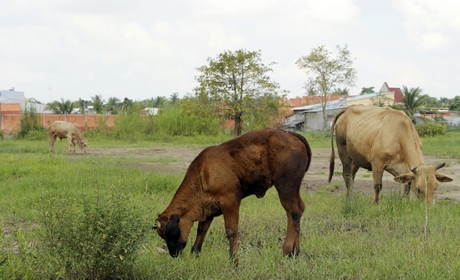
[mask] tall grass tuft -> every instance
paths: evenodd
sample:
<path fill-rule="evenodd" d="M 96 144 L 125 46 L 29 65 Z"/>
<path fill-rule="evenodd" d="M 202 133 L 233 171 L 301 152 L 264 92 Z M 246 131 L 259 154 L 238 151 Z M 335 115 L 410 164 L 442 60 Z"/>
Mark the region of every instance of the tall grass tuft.
<path fill-rule="evenodd" d="M 36 140 L 42 140 L 46 139 L 45 129 L 40 123 L 40 118 L 36 111 L 35 107 L 26 107 L 21 117 L 20 121 L 20 125 L 19 129 L 15 135 L 15 138 L 19 139 Z"/>
<path fill-rule="evenodd" d="M 32 259 L 32 269 L 39 278 L 88 279 L 121 279 L 130 277 L 138 252 L 148 232 L 149 228 L 140 208 L 132 202 L 131 198 L 119 190 L 112 191 L 107 190 L 77 195 L 71 194 L 65 192 L 42 199 L 40 206 L 41 214 L 38 220 L 40 226 L 36 252 L 37 257 Z"/>
<path fill-rule="evenodd" d="M 362 215 L 369 206 L 367 202 L 365 201 L 369 198 L 363 198 L 363 196 L 359 194 L 353 192 L 349 194 L 344 196 L 341 207 L 341 212 L 343 216 L 347 218 L 351 218 L 357 216 Z"/>

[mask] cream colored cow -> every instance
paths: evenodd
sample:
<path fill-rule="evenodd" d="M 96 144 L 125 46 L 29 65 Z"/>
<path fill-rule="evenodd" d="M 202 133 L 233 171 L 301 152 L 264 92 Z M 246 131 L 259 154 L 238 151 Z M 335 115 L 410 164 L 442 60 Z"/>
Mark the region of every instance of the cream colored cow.
<path fill-rule="evenodd" d="M 382 180 L 383 172 L 386 171 L 395 176 L 394 180 L 405 185 L 404 195 L 408 196 L 411 188 L 419 199 L 425 199 L 428 204 L 432 202 L 439 182 L 449 182 L 453 179 L 435 170 L 444 167 L 444 162 L 435 166 L 426 165 L 422 152 L 422 143 L 416 130 L 410 118 L 403 112 L 388 108 L 383 108 L 375 106 L 350 106 L 337 114 L 332 124 L 331 139 L 332 151 L 330 160 L 329 183 L 334 172 L 334 129 L 336 133 L 336 140 L 338 153 L 343 166 L 343 176 L 348 192 L 352 190 L 354 178 L 359 168 L 363 168 L 372 171 L 374 187 L 374 197 L 373 202 L 377 203 L 379 199 L 379 194 L 382 188 Z"/>
<path fill-rule="evenodd" d="M 68 153 L 71 153 L 73 146 L 73 153 L 75 153 L 75 146 L 76 142 L 81 148 L 82 152 L 86 153 L 87 141 L 83 136 L 81 130 L 77 124 L 63 121 L 54 121 L 49 124 L 48 130 L 49 134 L 49 138 L 50 152 L 54 153 L 54 144 L 57 138 L 67 138 L 69 147 Z"/>

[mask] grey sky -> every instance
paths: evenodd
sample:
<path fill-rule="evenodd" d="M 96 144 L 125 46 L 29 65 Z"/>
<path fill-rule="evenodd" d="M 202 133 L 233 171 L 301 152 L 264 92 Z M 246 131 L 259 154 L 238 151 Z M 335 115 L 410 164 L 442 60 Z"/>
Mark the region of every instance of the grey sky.
<path fill-rule="evenodd" d="M 354 65 L 358 75 L 356 86 L 350 90 L 352 94 L 359 94 L 362 87 L 374 87 L 377 91 L 385 81 L 392 87 L 420 87 L 430 96 L 452 98 L 460 93 L 456 82 L 460 81 L 460 1 L 454 0 L 355 0 L 300 0 L 296 1 L 258 0 L 222 0 L 132 1 L 100 0 L 96 1 L 24 0 L 8 1 L 0 0 L 0 88 L 4 90 L 12 87 L 43 102 L 62 98 L 71 100 L 86 99 L 100 93 L 106 101 L 111 96 L 139 100 L 163 96 L 168 97 L 176 91 L 181 97 L 191 92 L 198 82 L 193 78 L 199 74 L 195 68 L 206 64 L 206 59 L 227 50 L 245 49 L 249 51 L 261 50 L 263 63 L 277 62 L 271 77 L 284 89 L 290 91 L 290 97 L 300 96 L 305 93 L 303 86 L 308 77 L 295 64 L 296 60 L 320 45 L 325 45 L 335 53 L 335 45 L 347 46 L 355 60 Z"/>

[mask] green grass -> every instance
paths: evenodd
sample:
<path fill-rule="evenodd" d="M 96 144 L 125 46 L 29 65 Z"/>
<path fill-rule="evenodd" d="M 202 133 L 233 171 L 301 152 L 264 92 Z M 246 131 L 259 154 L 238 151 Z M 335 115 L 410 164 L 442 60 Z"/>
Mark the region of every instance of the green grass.
<path fill-rule="evenodd" d="M 423 147 L 422 149 L 424 154 L 434 155 L 438 157 L 451 158 L 460 158 L 460 132 L 450 132 L 443 136 L 439 136 L 433 137 L 422 138 Z"/>
<path fill-rule="evenodd" d="M 353 199 L 347 200 L 344 195 L 334 195 L 329 192 L 301 193 L 307 208 L 302 218 L 301 241 L 301 254 L 296 258 L 284 258 L 280 252 L 287 226 L 286 216 L 275 191 L 271 188 L 262 200 L 252 196 L 242 200 L 239 228 L 239 266 L 235 269 L 228 259 L 228 246 L 222 217 L 215 218 L 203 246 L 202 252 L 199 257 L 190 253 L 196 230 L 195 224 L 184 253 L 176 260 L 164 252 L 166 245 L 149 226 L 147 240 L 142 246 L 129 279 L 357 279 L 460 279 L 460 261 L 457 253 L 460 243 L 458 236 L 458 220 L 460 208 L 456 202 L 444 201 L 428 208 L 428 224 L 425 232 L 426 206 L 418 201 L 405 201 L 396 193 L 383 193 L 379 205 L 371 206 L 371 197 L 355 193 Z M 79 196 L 99 190 L 116 190 L 130 195 L 136 205 L 140 206 L 142 216 L 153 224 L 157 214 L 167 206 L 184 175 L 148 172 L 136 168 L 136 164 L 142 162 L 172 162 L 175 158 L 149 159 L 125 156 L 115 157 L 108 155 L 68 157 L 66 144 L 57 143 L 60 148 L 55 155 L 49 154 L 47 142 L 40 142 L 4 139 L 0 141 L 0 249 L 0 279 L 30 279 L 35 276 L 30 270 L 30 261 L 34 256 L 34 244 L 40 230 L 38 223 L 39 210 L 44 199 L 63 196 Z M 457 137 L 449 134 L 446 138 L 438 139 L 441 147 L 437 147 L 435 139 L 424 139 L 424 148 L 438 155 L 454 155 L 447 149 L 452 149 Z M 105 148 L 118 147 L 146 147 L 170 143 L 104 141 L 94 140 L 89 147 Z M 314 140 L 311 145 L 323 145 L 318 140 Z"/>

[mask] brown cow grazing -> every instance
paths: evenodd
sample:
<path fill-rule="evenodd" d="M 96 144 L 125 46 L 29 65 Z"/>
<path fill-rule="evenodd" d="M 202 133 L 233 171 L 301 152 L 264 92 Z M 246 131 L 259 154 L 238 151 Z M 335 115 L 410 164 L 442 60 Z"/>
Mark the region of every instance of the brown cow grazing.
<path fill-rule="evenodd" d="M 83 136 L 81 131 L 78 125 L 73 123 L 62 121 L 54 121 L 50 122 L 48 127 L 49 137 L 50 151 L 54 154 L 54 144 L 58 136 L 62 141 L 62 138 L 67 138 L 69 147 L 68 153 L 72 153 L 71 152 L 73 146 L 73 153 L 75 153 L 75 146 L 76 142 L 81 148 L 82 152 L 86 153 L 87 141 Z"/>
<path fill-rule="evenodd" d="M 403 112 L 391 109 L 372 106 L 352 106 L 343 110 L 337 114 L 332 124 L 331 139 L 332 151 L 330 160 L 329 177 L 329 183 L 334 172 L 334 127 L 336 131 L 336 140 L 339 156 L 343 166 L 343 177 L 349 194 L 352 190 L 353 182 L 359 167 L 372 171 L 374 188 L 374 195 L 373 202 L 378 203 L 380 192 L 382 188 L 382 178 L 384 170 L 395 176 L 395 181 L 406 185 L 404 192 L 407 198 L 411 188 L 419 199 L 425 198 L 427 203 L 432 203 L 435 191 L 438 187 L 438 182 L 449 182 L 453 180 L 436 170 L 444 166 L 444 163 L 434 166 L 426 165 L 421 150 L 422 144 L 417 132 L 410 118 Z"/>
<path fill-rule="evenodd" d="M 191 252 L 199 253 L 211 223 L 216 216 L 223 214 L 226 232 L 230 245 L 230 257 L 234 258 L 237 251 L 237 241 L 240 203 L 243 198 L 253 195 L 261 199 L 273 184 L 279 195 L 280 200 L 286 212 L 288 220 L 287 232 L 283 247 L 283 255 L 291 255 L 298 254 L 300 249 L 299 239 L 301 219 L 305 206 L 300 196 L 299 190 L 305 173 L 308 169 L 311 161 L 311 150 L 307 141 L 304 137 L 295 133 L 274 129 L 263 129 L 245 134 L 222 144 L 204 149 L 191 163 L 182 182 L 166 210 L 158 216 L 156 228 L 158 233 L 166 242 L 170 255 L 175 258 L 184 249 L 192 226 L 195 221 L 199 221 L 196 239 Z"/>

